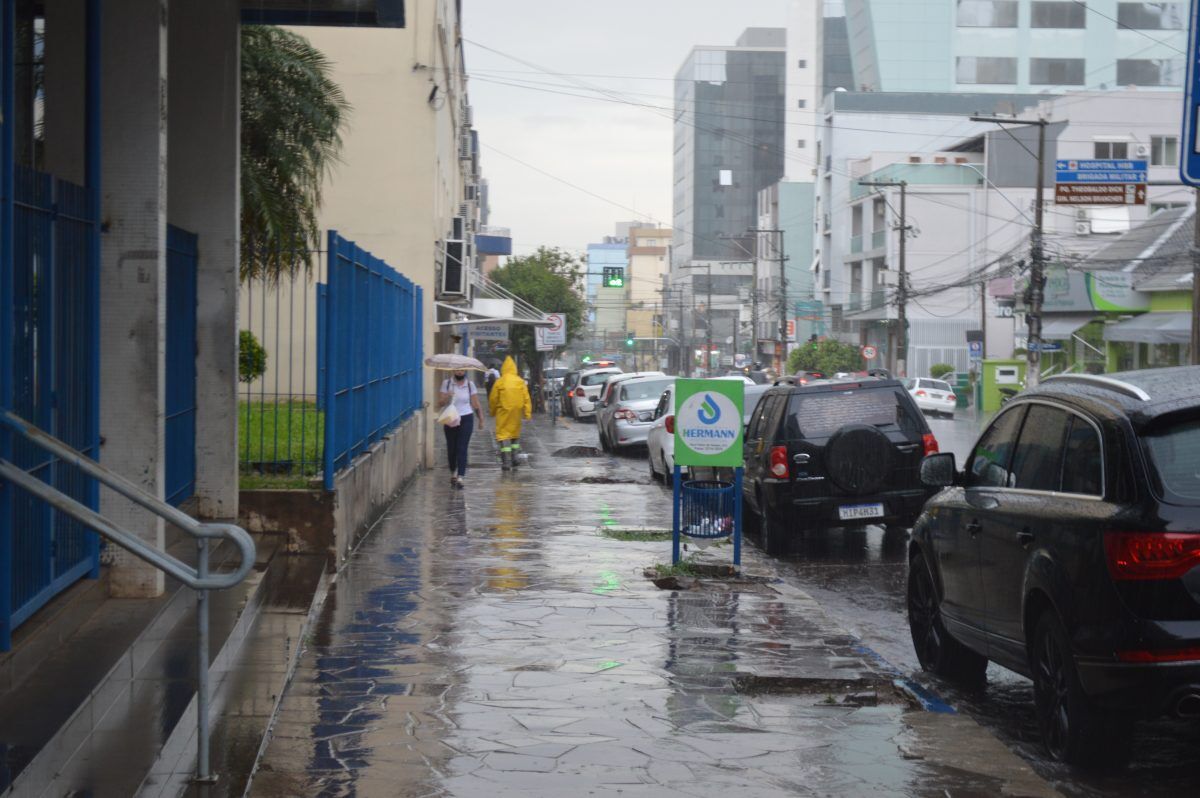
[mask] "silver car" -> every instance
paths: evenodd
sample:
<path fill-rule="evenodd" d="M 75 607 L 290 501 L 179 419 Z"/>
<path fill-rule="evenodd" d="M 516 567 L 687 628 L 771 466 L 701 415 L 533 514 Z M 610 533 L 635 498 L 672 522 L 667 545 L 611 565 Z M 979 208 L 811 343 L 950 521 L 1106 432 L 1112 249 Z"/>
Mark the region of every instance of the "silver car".
<path fill-rule="evenodd" d="M 621 368 L 610 366 L 584 370 L 579 374 L 579 381 L 569 394 L 570 407 L 568 409 L 570 415 L 577 419 L 587 418 L 595 415 L 596 407 L 596 402 L 603 384 L 613 375 L 622 373 Z"/>
<path fill-rule="evenodd" d="M 608 451 L 646 443 L 646 435 L 652 425 L 655 408 L 663 391 L 674 382 L 674 378 L 659 372 L 641 372 L 612 378 L 605 386 L 597 416 L 598 432 L 602 448 Z"/>

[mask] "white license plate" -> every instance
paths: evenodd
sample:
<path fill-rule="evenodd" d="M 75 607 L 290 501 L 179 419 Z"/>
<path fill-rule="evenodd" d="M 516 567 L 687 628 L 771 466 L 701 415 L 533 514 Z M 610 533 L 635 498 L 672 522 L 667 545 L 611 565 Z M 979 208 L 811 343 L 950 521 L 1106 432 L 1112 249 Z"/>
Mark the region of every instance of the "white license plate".
<path fill-rule="evenodd" d="M 853 520 L 867 518 L 883 517 L 884 511 L 882 503 L 871 503 L 873 504 L 851 505 L 840 506 L 838 512 L 840 520 Z"/>

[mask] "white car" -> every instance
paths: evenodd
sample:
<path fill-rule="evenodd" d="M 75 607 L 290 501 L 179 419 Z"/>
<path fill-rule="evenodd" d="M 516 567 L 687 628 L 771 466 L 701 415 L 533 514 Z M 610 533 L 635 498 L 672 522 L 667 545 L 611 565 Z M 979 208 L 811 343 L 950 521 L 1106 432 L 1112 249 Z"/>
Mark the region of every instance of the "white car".
<path fill-rule="evenodd" d="M 612 366 L 584 370 L 580 372 L 578 383 L 568 394 L 570 405 L 568 409 L 570 415 L 577 420 L 594 416 L 596 412 L 596 403 L 601 389 L 611 375 L 624 373 L 620 368 Z"/>
<path fill-rule="evenodd" d="M 957 398 L 950 384 L 942 380 L 927 378 L 910 378 L 905 381 L 905 387 L 923 412 L 931 413 L 935 415 L 942 414 L 953 417 L 956 409 Z"/>

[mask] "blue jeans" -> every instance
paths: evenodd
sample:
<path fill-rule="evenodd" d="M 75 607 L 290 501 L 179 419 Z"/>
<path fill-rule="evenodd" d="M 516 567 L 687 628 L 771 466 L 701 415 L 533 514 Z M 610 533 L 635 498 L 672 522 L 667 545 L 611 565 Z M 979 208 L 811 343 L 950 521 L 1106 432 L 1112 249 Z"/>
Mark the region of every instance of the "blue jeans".
<path fill-rule="evenodd" d="M 456 472 L 459 477 L 465 476 L 468 461 L 468 448 L 474 425 L 474 413 L 461 416 L 460 424 L 456 427 L 444 426 L 448 455 L 449 467 L 452 473 Z"/>

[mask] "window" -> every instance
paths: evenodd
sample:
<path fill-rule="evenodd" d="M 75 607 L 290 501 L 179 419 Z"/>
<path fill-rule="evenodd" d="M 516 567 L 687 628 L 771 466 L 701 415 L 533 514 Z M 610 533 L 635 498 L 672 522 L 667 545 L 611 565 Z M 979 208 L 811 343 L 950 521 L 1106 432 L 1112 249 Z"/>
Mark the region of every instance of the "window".
<path fill-rule="evenodd" d="M 806 100 L 804 99 L 799 99 L 798 102 L 798 106 L 801 110 L 802 109 L 806 108 Z"/>
<path fill-rule="evenodd" d="M 654 412 L 653 418 L 656 420 L 668 414 L 668 410 L 671 406 L 672 396 L 672 391 L 669 389 L 664 391 Z"/>
<path fill-rule="evenodd" d="M 1086 4 L 1081 2 L 1046 2 L 1035 0 L 1031 4 L 1031 28 L 1071 29 L 1082 29 L 1086 27 Z"/>
<path fill-rule="evenodd" d="M 798 64 L 799 69 L 804 69 L 808 66 L 807 65 L 806 59 L 799 59 Z"/>
<path fill-rule="evenodd" d="M 1124 159 L 1128 157 L 1128 142 L 1100 141 L 1094 142 L 1094 157 L 1097 159 Z"/>
<path fill-rule="evenodd" d="M 1151 166 L 1178 166 L 1178 138 L 1174 136 L 1151 136 Z"/>
<path fill-rule="evenodd" d="M 792 394 L 786 428 L 789 438 L 828 438 L 846 424 L 859 423 L 883 428 L 885 432 L 898 428 L 907 434 L 920 436 L 924 424 L 902 388 L 848 391 L 843 393 Z"/>
<path fill-rule="evenodd" d="M 1066 443 L 1066 453 L 1062 473 L 1062 492 L 1099 496 L 1103 495 L 1103 474 L 1101 441 L 1096 429 L 1081 417 L 1073 416 Z"/>
<path fill-rule="evenodd" d="M 1085 59 L 1049 58 L 1030 58 L 1030 83 L 1036 85 L 1085 85 Z"/>
<path fill-rule="evenodd" d="M 1152 215 L 1161 211 L 1166 210 L 1189 207 L 1189 203 L 1185 202 L 1152 202 L 1150 205 L 1150 214 Z"/>
<path fill-rule="evenodd" d="M 1117 83 L 1122 86 L 1134 85 L 1145 86 L 1181 86 L 1183 78 L 1183 59 L 1119 59 L 1117 63 Z"/>
<path fill-rule="evenodd" d="M 1136 30 L 1180 30 L 1184 28 L 1184 4 L 1177 2 L 1143 3 L 1139 2 L 1119 2 L 1118 7 L 1118 27 Z"/>
<path fill-rule="evenodd" d="M 957 23 L 959 27 L 985 27 L 1014 28 L 1018 26 L 1018 0 L 993 0 L 989 2 L 984 0 L 958 0 L 957 7 Z"/>
<path fill-rule="evenodd" d="M 983 57 L 965 56 L 956 58 L 956 79 L 959 84 L 1015 84 L 1017 80 L 1017 59 L 1010 57 Z"/>
<path fill-rule="evenodd" d="M 719 172 L 719 185 L 724 186 L 732 186 L 733 182 L 732 175 L 732 170 L 722 169 Z"/>
<path fill-rule="evenodd" d="M 806 140 L 802 139 L 799 139 L 797 145 L 798 148 L 803 149 L 806 147 Z"/>
<path fill-rule="evenodd" d="M 1200 504 L 1200 421 L 1188 418 L 1174 419 L 1169 418 L 1141 439 L 1157 476 L 1161 492 L 1169 501 L 1191 505 Z"/>
<path fill-rule="evenodd" d="M 1024 412 L 1024 408 L 1017 408 L 1001 414 L 984 435 L 972 453 L 967 474 L 967 487 L 1005 487 L 1010 486 L 1009 463 Z"/>
<path fill-rule="evenodd" d="M 1028 412 L 1013 459 L 1012 472 L 1015 478 L 1015 488 L 1048 491 L 1060 490 L 1065 439 L 1070 418 L 1065 410 L 1041 405 L 1035 405 Z"/>

